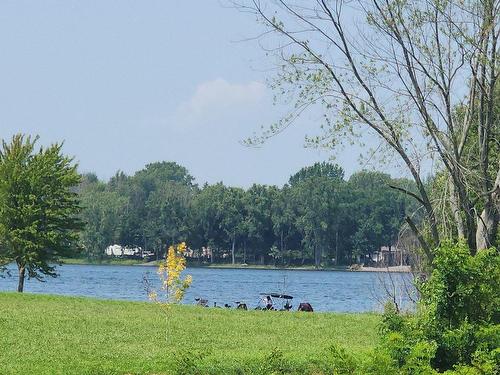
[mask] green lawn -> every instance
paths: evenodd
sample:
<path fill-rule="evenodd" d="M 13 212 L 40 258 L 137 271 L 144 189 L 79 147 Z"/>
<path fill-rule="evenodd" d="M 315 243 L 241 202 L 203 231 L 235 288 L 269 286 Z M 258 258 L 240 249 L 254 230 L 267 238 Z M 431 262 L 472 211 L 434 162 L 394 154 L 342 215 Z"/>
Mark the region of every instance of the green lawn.
<path fill-rule="evenodd" d="M 343 345 L 350 352 L 360 356 L 366 355 L 377 343 L 377 324 L 380 318 L 375 314 L 350 314 L 249 311 L 228 310 L 190 306 L 176 306 L 169 310 L 168 317 L 159 306 L 149 303 L 111 301 L 44 295 L 0 293 L 0 374 L 114 374 L 147 373 L 154 374 L 187 373 L 239 374 L 259 372 L 259 368 L 271 362 L 300 373 L 321 373 L 318 368 L 325 365 L 329 346 L 335 343 Z"/>

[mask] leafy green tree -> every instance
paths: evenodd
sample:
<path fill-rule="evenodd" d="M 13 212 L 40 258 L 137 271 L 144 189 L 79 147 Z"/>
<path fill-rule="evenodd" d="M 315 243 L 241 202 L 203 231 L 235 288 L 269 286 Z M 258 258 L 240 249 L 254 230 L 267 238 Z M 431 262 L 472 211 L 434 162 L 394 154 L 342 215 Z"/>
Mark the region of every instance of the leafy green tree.
<path fill-rule="evenodd" d="M 23 292 L 25 276 L 42 280 L 44 275 L 56 277 L 55 268 L 51 263 L 58 261 L 60 256 L 67 255 L 78 246 L 78 230 L 82 227 L 78 215 L 80 208 L 75 188 L 80 183 L 80 176 L 72 159 L 62 155 L 62 144 L 54 144 L 48 147 L 35 149 L 37 139 L 19 134 L 13 137 L 10 143 L 3 141 L 0 153 L 0 237 L 2 241 L 0 249 L 0 260 L 16 263 L 19 275 L 18 292 Z"/>
<path fill-rule="evenodd" d="M 303 235 L 303 244 L 306 250 L 313 254 L 314 266 L 319 267 L 324 257 L 332 258 L 332 251 L 335 246 L 335 241 L 333 235 L 337 232 L 340 220 L 340 190 L 343 183 L 343 172 L 341 168 L 335 165 L 321 164 L 317 163 L 312 167 L 305 168 L 290 178 L 290 182 L 293 194 L 295 204 L 298 208 L 298 215 L 296 221 L 296 225 Z"/>
<path fill-rule="evenodd" d="M 386 246 L 390 247 L 396 240 L 401 227 L 404 222 L 405 214 L 405 207 L 404 196 L 389 187 L 393 182 L 389 174 L 378 172 L 361 171 L 352 175 L 348 184 L 351 193 L 352 213 L 355 217 L 356 225 L 356 230 L 353 236 L 353 254 L 359 257 L 363 257 L 374 252 L 379 250 L 381 246 Z"/>
<path fill-rule="evenodd" d="M 295 225 L 295 221 L 298 214 L 296 205 L 293 204 L 292 197 L 292 191 L 289 185 L 285 185 L 282 189 L 278 190 L 277 193 L 272 202 L 271 217 L 274 234 L 278 246 L 276 246 L 280 253 L 280 258 L 282 262 L 286 262 L 286 254 L 292 255 L 291 251 L 299 249 L 301 245 L 301 240 L 300 235 Z M 289 260 L 293 260 L 291 256 L 288 256 Z"/>
<path fill-rule="evenodd" d="M 186 168 L 174 162 L 155 162 L 147 165 L 132 176 L 128 176 L 118 171 L 108 184 L 107 189 L 111 191 L 116 192 L 128 200 L 124 210 L 124 215 L 120 227 L 119 243 L 123 245 L 141 246 L 145 249 L 154 249 L 158 257 L 163 245 L 171 242 L 173 238 L 186 239 L 186 210 L 191 198 L 186 196 L 194 193 L 196 187 L 193 182 L 193 178 L 188 172 Z"/>
<path fill-rule="evenodd" d="M 82 220 L 85 224 L 85 228 L 81 234 L 81 239 L 86 256 L 90 259 L 102 259 L 106 247 L 115 243 L 120 243 L 120 236 L 126 217 L 127 197 L 119 194 L 115 191 L 106 190 L 106 185 L 100 181 L 93 184 L 85 186 L 80 193 L 80 197 L 82 208 L 81 216 Z"/>
<path fill-rule="evenodd" d="M 419 228 L 410 217 L 405 218 L 425 252 L 428 263 L 432 263 L 432 251 L 447 235 L 439 232 L 439 207 L 430 197 L 430 191 L 425 179 L 426 169 L 421 168 L 422 161 L 432 161 L 446 171 L 453 196 L 452 203 L 457 229 L 466 240 L 472 254 L 495 244 L 500 218 L 500 166 L 498 162 L 498 112 L 494 111 L 499 101 L 499 75 L 498 62 L 500 58 L 498 25 L 500 17 L 497 1 L 444 1 L 432 0 L 410 1 L 391 0 L 381 1 L 314 1 L 306 6 L 300 2 L 277 0 L 263 1 L 241 0 L 238 7 L 246 13 L 252 14 L 263 27 L 261 38 L 265 39 L 266 51 L 273 51 L 279 62 L 276 77 L 272 84 L 277 99 L 292 103 L 290 112 L 248 142 L 253 145 L 278 134 L 309 109 L 322 110 L 325 122 L 318 125 L 318 135 L 307 140 L 312 146 L 330 149 L 340 144 L 354 142 L 366 135 L 377 139 L 380 145 L 373 156 L 383 162 L 384 156 L 396 157 L 412 178 L 417 191 L 404 193 L 412 197 L 423 207 L 424 219 Z M 353 19 L 361 27 L 353 29 Z M 457 117 L 457 109 L 464 113 Z"/>
<path fill-rule="evenodd" d="M 269 256 L 269 248 L 275 244 L 275 235 L 273 230 L 272 215 L 273 204 L 278 197 L 278 189 L 274 186 L 254 184 L 247 191 L 245 195 L 245 218 L 247 242 L 248 246 L 252 250 L 254 260 L 263 263 Z"/>
<path fill-rule="evenodd" d="M 194 178 L 191 176 L 186 168 L 174 162 L 156 162 L 147 164 L 145 168 L 139 171 L 134 175 L 134 179 L 143 187 L 147 194 L 159 188 L 164 183 L 168 181 L 178 183 L 187 186 L 193 186 Z"/>
<path fill-rule="evenodd" d="M 335 181 L 339 181 L 343 180 L 344 176 L 344 172 L 342 168 L 338 165 L 326 162 L 317 162 L 311 166 L 305 167 L 300 170 L 289 178 L 289 184 L 292 186 L 300 182 L 311 178 L 318 177 L 325 177 Z"/>
<path fill-rule="evenodd" d="M 229 187 L 224 189 L 223 199 L 219 203 L 218 208 L 219 212 L 218 215 L 221 219 L 220 228 L 228 239 L 230 240 L 231 252 L 231 261 L 233 265 L 235 263 L 236 241 L 241 235 L 244 228 L 244 218 L 243 205 L 244 203 L 243 198 L 245 193 L 242 188 Z"/>
<path fill-rule="evenodd" d="M 206 184 L 194 198 L 192 212 L 193 220 L 192 227 L 194 228 L 196 243 L 199 247 L 208 246 L 212 248 L 212 253 L 211 262 L 215 261 L 219 249 L 222 245 L 224 241 L 224 235 L 220 229 L 222 225 L 222 220 L 220 207 L 224 197 L 225 191 L 225 187 L 221 182 L 213 185 Z"/>
<path fill-rule="evenodd" d="M 177 243 L 183 242 L 188 240 L 189 227 L 188 218 L 192 200 L 193 189 L 180 182 L 167 181 L 161 185 L 158 189 L 151 192 L 146 202 L 146 221 L 144 225 L 146 235 L 152 242 L 157 244 L 157 252 L 166 245 L 174 246 Z"/>
<path fill-rule="evenodd" d="M 302 169 L 291 177 L 289 183 L 282 187 L 255 184 L 245 190 L 218 183 L 213 185 L 205 184 L 201 189 L 192 183 L 192 178 L 186 169 L 174 163 L 151 163 L 130 177 L 118 171 L 108 183 L 99 182 L 95 175 L 87 174 L 77 189 L 84 204 L 82 216 L 88 225 L 81 236 L 88 256 L 95 257 L 100 256 L 104 248 L 112 243 L 139 246 L 158 253 L 168 244 L 188 240 L 194 250 L 209 246 L 212 251 L 211 261 L 223 261 L 220 254 L 230 252 L 232 261 L 291 264 L 315 263 L 318 267 L 321 263 L 350 264 L 357 255 L 364 256 L 384 245 L 392 245 L 402 222 L 401 215 L 408 205 L 405 197 L 387 187 L 394 184 L 410 190 L 407 180 L 394 180 L 382 173 L 363 172 L 353 175 L 348 183 L 344 180 L 342 167 L 328 163 L 318 163 Z"/>

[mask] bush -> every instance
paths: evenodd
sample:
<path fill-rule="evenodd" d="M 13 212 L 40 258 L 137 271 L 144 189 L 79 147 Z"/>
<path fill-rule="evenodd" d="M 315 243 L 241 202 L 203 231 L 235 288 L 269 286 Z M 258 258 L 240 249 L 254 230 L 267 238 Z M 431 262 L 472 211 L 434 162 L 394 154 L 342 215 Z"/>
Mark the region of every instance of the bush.
<path fill-rule="evenodd" d="M 402 332 L 407 324 L 407 318 L 397 310 L 396 306 L 391 302 L 387 302 L 384 307 L 384 313 L 382 317 L 382 321 L 379 329 L 382 334 L 386 334 L 392 332 Z"/>
<path fill-rule="evenodd" d="M 417 285 L 421 293 L 417 313 L 412 316 L 399 314 L 394 307 L 386 306 L 380 329 L 383 335 L 383 347 L 399 368 L 403 374 L 431 374 L 436 370 L 459 374 L 495 374 L 500 365 L 500 324 L 500 256 L 496 249 L 483 250 L 473 257 L 465 245 L 461 243 L 454 245 L 447 243 L 436 249 L 432 274 L 428 280 Z"/>
<path fill-rule="evenodd" d="M 500 317 L 500 258 L 496 249 L 481 250 L 476 256 L 471 256 L 469 249 L 462 243 L 454 246 L 448 244 L 442 246 L 435 251 L 435 258 L 433 262 L 434 269 L 429 280 L 420 284 L 421 294 L 421 305 L 426 307 L 432 322 L 428 322 L 430 327 L 437 326 L 441 329 L 449 329 L 456 328 L 466 321 L 472 324 L 481 324 L 485 322 L 498 322 Z"/>
<path fill-rule="evenodd" d="M 400 374 L 399 369 L 394 360 L 384 348 L 380 348 L 372 353 L 368 361 L 362 364 L 361 374 L 378 375 L 396 375 Z"/>

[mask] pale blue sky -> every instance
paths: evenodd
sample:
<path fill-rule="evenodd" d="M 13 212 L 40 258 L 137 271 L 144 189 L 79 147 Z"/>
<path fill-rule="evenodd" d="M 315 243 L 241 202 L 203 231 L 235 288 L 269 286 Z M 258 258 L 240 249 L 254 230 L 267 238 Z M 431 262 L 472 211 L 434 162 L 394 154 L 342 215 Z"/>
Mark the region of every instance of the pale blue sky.
<path fill-rule="evenodd" d="M 65 152 L 78 160 L 81 171 L 95 171 L 100 178 L 107 179 L 119 169 L 131 174 L 149 162 L 164 160 L 177 162 L 187 167 L 200 183 L 222 181 L 230 185 L 249 186 L 252 182 L 282 185 L 298 168 L 329 158 L 328 153 L 303 148 L 305 134 L 318 128 L 319 114 L 305 117 L 283 134 L 269 141 L 260 150 L 243 147 L 239 141 L 251 135 L 253 131 L 278 119 L 285 109 L 273 107 L 271 101 L 272 93 L 264 84 L 269 75 L 270 61 L 255 41 L 236 42 L 257 34 L 260 30 L 253 17 L 222 6 L 218 0 L 178 1 L 68 1 L 14 1 L 0 2 L 0 138 L 9 138 L 13 133 L 21 132 L 40 135 L 42 144 L 65 140 Z M 347 148 L 338 155 L 337 161 L 349 174 L 360 168 L 357 160 L 360 149 Z"/>

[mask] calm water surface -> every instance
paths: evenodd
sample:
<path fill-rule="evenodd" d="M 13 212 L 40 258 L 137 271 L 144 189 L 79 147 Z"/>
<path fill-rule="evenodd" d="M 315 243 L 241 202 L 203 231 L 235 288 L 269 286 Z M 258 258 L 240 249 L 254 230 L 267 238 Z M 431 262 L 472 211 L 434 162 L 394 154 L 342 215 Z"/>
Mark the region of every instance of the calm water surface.
<path fill-rule="evenodd" d="M 184 272 L 193 276 L 193 284 L 186 294 L 184 303 L 194 303 L 194 297 L 202 297 L 208 299 L 211 306 L 216 301 L 218 305 L 231 304 L 235 301 L 244 301 L 251 307 L 255 307 L 260 300 L 259 293 L 285 293 L 293 296 L 293 310 L 302 301 L 310 302 L 315 310 L 322 311 L 353 312 L 380 311 L 386 298 L 385 287 L 397 290 L 399 300 L 408 301 L 405 291 L 410 279 L 410 274 L 396 273 L 395 274 L 364 272 L 274 270 L 226 269 L 190 268 Z M 155 267 L 136 266 L 64 265 L 58 268 L 59 278 L 47 278 L 45 283 L 34 280 L 25 280 L 25 292 L 44 293 L 112 299 L 147 301 L 144 278 L 148 279 L 154 285 L 158 286 L 159 282 Z M 12 275 L 0 279 L 0 291 L 15 290 L 17 285 L 16 268 L 10 267 Z"/>

